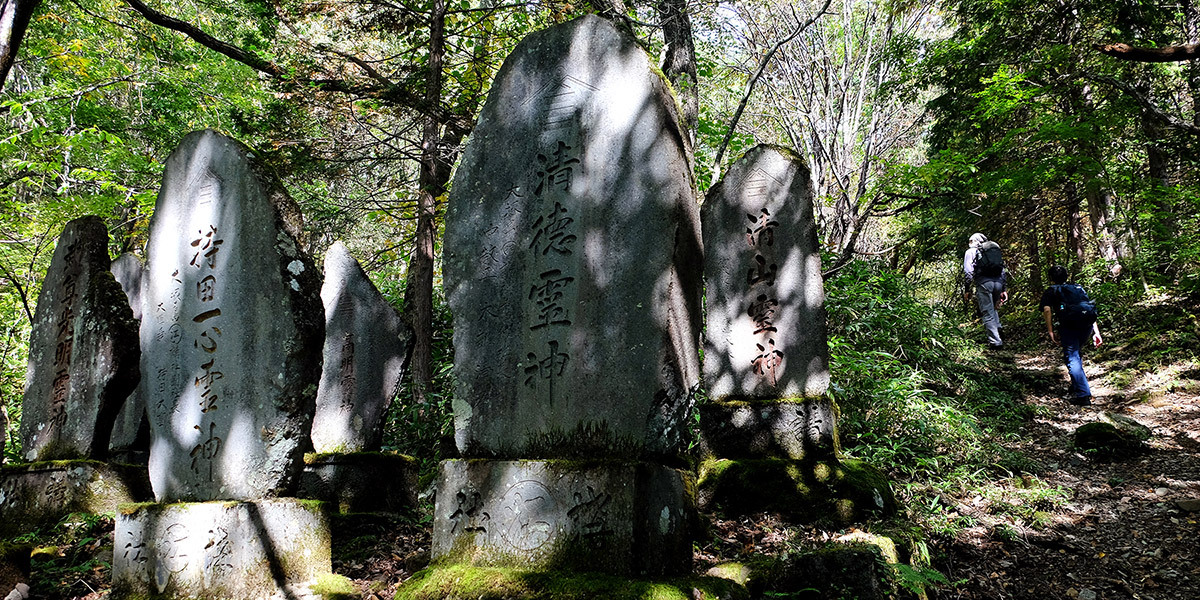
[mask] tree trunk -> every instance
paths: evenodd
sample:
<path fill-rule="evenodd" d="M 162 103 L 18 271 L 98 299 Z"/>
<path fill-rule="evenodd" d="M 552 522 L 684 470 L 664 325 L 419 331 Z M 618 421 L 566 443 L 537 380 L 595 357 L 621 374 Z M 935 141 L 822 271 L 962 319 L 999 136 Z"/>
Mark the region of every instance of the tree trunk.
<path fill-rule="evenodd" d="M 682 110 L 681 117 L 689 143 L 694 147 L 699 111 L 699 100 L 697 82 L 697 64 L 691 25 L 686 0 L 659 0 L 658 7 L 666 48 L 662 69 L 678 94 Z"/>
<path fill-rule="evenodd" d="M 1042 263 L 1040 253 L 1040 246 L 1038 238 L 1038 226 L 1039 212 L 1037 208 L 1037 201 L 1029 202 L 1025 215 L 1026 228 L 1025 243 L 1029 262 L 1028 267 L 1028 279 L 1033 290 L 1041 290 L 1044 286 L 1042 278 Z"/>
<path fill-rule="evenodd" d="M 0 0 L 0 92 L 3 90 L 9 72 L 15 60 L 28 25 L 34 12 L 42 0 Z"/>
<path fill-rule="evenodd" d="M 1188 89 L 1193 111 L 1192 122 L 1194 126 L 1200 127 L 1200 61 L 1194 60 L 1188 62 L 1185 68 Z M 1184 18 L 1184 30 L 1185 42 L 1189 44 L 1197 44 L 1200 40 L 1200 12 L 1192 0 L 1182 0 L 1181 5 Z"/>
<path fill-rule="evenodd" d="M 1070 269 L 1071 274 L 1078 274 L 1085 263 L 1086 256 L 1083 241 L 1083 222 L 1081 210 L 1081 200 L 1079 196 L 1077 184 L 1073 181 L 1068 181 L 1064 187 L 1064 191 L 1067 213 L 1067 235 L 1068 245 L 1074 258 Z"/>
<path fill-rule="evenodd" d="M 427 403 L 426 396 L 432 381 L 432 351 L 433 329 L 432 319 L 434 256 L 436 229 L 436 201 L 444 192 L 450 169 L 443 156 L 441 135 L 442 123 L 435 115 L 441 111 L 431 110 L 422 132 L 416 231 L 413 251 L 410 256 L 405 293 L 405 317 L 413 331 L 413 348 L 410 366 L 415 401 L 421 406 Z M 429 107 L 437 107 L 440 103 L 443 81 L 442 71 L 445 51 L 445 22 L 446 8 L 444 0 L 434 0 L 431 4 L 428 75 L 425 101 Z"/>
<path fill-rule="evenodd" d="M 1088 210 L 1093 233 L 1097 241 L 1100 255 L 1109 264 L 1109 272 L 1114 278 L 1119 276 L 1124 269 L 1123 263 L 1127 256 L 1121 253 L 1109 225 L 1112 221 L 1112 193 L 1098 180 L 1092 180 L 1087 185 L 1086 193 L 1088 204 Z"/>

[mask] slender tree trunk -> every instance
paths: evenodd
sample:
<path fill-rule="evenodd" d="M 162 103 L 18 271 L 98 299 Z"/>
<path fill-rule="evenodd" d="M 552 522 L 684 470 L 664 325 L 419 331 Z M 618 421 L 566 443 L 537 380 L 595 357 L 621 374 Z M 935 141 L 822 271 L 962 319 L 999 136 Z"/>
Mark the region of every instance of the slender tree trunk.
<path fill-rule="evenodd" d="M 1073 181 L 1068 181 L 1064 187 L 1067 215 L 1067 232 L 1068 244 L 1073 256 L 1073 263 L 1070 270 L 1073 274 L 1078 274 L 1085 263 L 1086 256 L 1083 241 L 1083 221 L 1081 209 L 1081 199 L 1078 192 L 1078 185 Z"/>
<path fill-rule="evenodd" d="M 1124 269 L 1123 262 L 1126 257 L 1121 254 L 1119 250 L 1109 224 L 1112 222 L 1112 194 L 1099 180 L 1093 180 L 1087 183 L 1086 193 L 1088 204 L 1088 210 L 1092 229 L 1098 244 L 1100 256 L 1109 264 L 1109 272 L 1114 278 L 1119 276 Z"/>
<path fill-rule="evenodd" d="M 1200 61 L 1193 60 L 1186 63 L 1187 84 L 1191 100 L 1193 113 L 1192 120 L 1193 125 L 1200 127 Z M 1192 0 L 1182 0 L 1181 5 L 1184 18 L 1184 27 L 1185 43 L 1190 44 L 1200 43 L 1200 12 Z"/>
<path fill-rule="evenodd" d="M 1028 279 L 1032 289 L 1039 290 L 1044 287 L 1042 276 L 1042 263 L 1038 236 L 1039 214 L 1036 200 L 1028 204 L 1025 214 L 1026 230 L 1025 238 L 1026 252 L 1029 258 L 1028 271 Z"/>
<path fill-rule="evenodd" d="M 0 91 L 3 90 L 9 72 L 15 60 L 28 25 L 34 12 L 42 0 L 0 0 Z"/>
<path fill-rule="evenodd" d="M 409 262 L 405 294 L 405 316 L 414 333 L 413 350 L 410 364 L 415 400 L 423 406 L 432 381 L 432 350 L 433 328 L 432 321 L 434 254 L 436 231 L 436 201 L 444 192 L 450 169 L 444 158 L 441 135 L 442 123 L 435 115 L 441 112 L 433 109 L 423 128 L 420 165 L 417 224 L 414 246 Z M 443 77 L 442 73 L 445 49 L 445 24 L 446 6 L 444 0 L 434 0 L 431 5 L 428 72 L 425 100 L 430 107 L 440 106 Z"/>
<path fill-rule="evenodd" d="M 666 48 L 662 69 L 678 94 L 683 113 L 681 116 L 689 143 L 694 147 L 699 110 L 697 63 L 691 24 L 686 0 L 659 0 L 658 7 Z"/>

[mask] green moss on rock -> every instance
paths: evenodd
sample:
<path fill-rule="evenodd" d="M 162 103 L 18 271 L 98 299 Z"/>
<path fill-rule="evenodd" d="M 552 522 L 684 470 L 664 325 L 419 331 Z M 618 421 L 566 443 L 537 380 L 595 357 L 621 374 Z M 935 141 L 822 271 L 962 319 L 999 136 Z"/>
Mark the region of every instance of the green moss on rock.
<path fill-rule="evenodd" d="M 344 576 L 335 574 L 327 574 L 319 577 L 310 587 L 313 593 L 321 596 L 326 600 L 354 600 L 360 597 L 351 580 Z"/>
<path fill-rule="evenodd" d="M 695 577 L 665 580 L 637 580 L 602 574 L 558 571 L 525 571 L 516 569 L 475 567 L 453 565 L 430 568 L 419 572 L 396 593 L 395 600 L 688 600 L 745 600 L 750 597 L 745 588 L 731 581 L 715 577 Z"/>
<path fill-rule="evenodd" d="M 698 484 L 700 505 L 703 510 L 712 510 L 731 515 L 765 511 L 779 512 L 795 519 L 806 521 L 829 519 L 844 522 L 861 520 L 868 515 L 889 515 L 895 513 L 896 505 L 894 495 L 885 477 L 876 469 L 858 460 L 828 461 L 800 461 L 784 459 L 717 459 L 703 462 L 700 468 Z"/>

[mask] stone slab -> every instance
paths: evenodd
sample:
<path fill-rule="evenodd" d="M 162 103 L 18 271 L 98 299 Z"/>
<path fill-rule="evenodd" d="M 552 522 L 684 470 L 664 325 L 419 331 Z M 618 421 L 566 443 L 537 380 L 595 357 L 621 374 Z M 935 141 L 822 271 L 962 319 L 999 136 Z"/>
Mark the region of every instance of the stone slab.
<path fill-rule="evenodd" d="M 513 50 L 497 75 L 455 177 L 447 209 L 444 260 L 447 297 L 454 319 L 456 441 L 462 456 L 507 458 L 634 457 L 668 455 L 681 451 L 687 433 L 685 420 L 698 380 L 699 307 L 702 252 L 690 157 L 669 87 L 637 42 L 600 17 L 586 16 L 530 35 Z"/>
<path fill-rule="evenodd" d="M 326 317 L 326 334 L 323 351 L 324 363 L 316 401 L 316 410 L 311 435 L 315 451 L 319 453 L 353 453 L 378 450 L 382 444 L 383 421 L 405 374 L 412 347 L 412 330 L 380 293 L 343 243 L 337 241 L 328 249 L 324 262 L 325 276 L 321 294 Z"/>
<path fill-rule="evenodd" d="M 808 169 L 800 158 L 783 149 L 760 144 L 734 163 L 721 181 L 710 189 L 702 208 L 705 252 L 705 327 L 704 382 L 709 397 L 718 400 L 773 399 L 819 397 L 825 394 L 829 383 L 826 319 L 821 261 L 813 212 L 813 194 Z"/>
<path fill-rule="evenodd" d="M 149 444 L 149 424 L 146 412 L 145 393 L 141 381 L 129 394 L 115 420 L 109 444 L 109 455 L 111 460 L 134 463 L 144 464 L 148 458 Z M 112 262 L 110 270 L 127 297 L 134 319 L 140 323 L 142 316 L 142 288 L 144 283 L 146 268 L 137 256 L 127 251 Z"/>
<path fill-rule="evenodd" d="M 695 519 L 694 477 L 688 472 L 646 462 L 504 461 L 475 459 L 442 461 L 440 468 L 433 531 L 433 558 L 481 566 L 506 566 L 537 570 L 557 569 L 652 575 L 686 572 L 690 567 Z"/>
<path fill-rule="evenodd" d="M 331 571 L 331 538 L 328 518 L 320 502 L 281 498 L 251 502 L 221 502 L 125 505 L 118 513 L 114 533 L 113 584 L 112 599 L 166 598 L 199 600 L 293 598 L 304 584 Z"/>
<path fill-rule="evenodd" d="M 399 512 L 417 506 L 418 465 L 414 459 L 404 455 L 380 453 L 306 455 L 297 497 L 324 501 L 342 513 L 377 512 Z"/>
<path fill-rule="evenodd" d="M 23 457 L 29 462 L 73 458 L 105 458 L 116 414 L 139 378 L 137 328 L 124 293 L 109 270 L 108 231 L 99 217 L 89 216 L 69 221 L 60 236 L 37 302 L 31 334 L 20 430 Z"/>
<path fill-rule="evenodd" d="M 319 295 L 320 274 L 301 245 L 300 212 L 279 183 L 244 145 L 217 132 L 206 130 L 188 134 L 169 157 L 150 229 L 141 338 L 151 436 L 150 477 L 159 501 L 245 500 L 284 495 L 294 489 L 311 429 L 324 337 L 324 315 Z"/>
<path fill-rule="evenodd" d="M 798 402 L 711 402 L 700 405 L 700 447 L 704 454 L 725 458 L 788 458 L 798 460 L 822 460 L 836 458 L 840 450 L 837 428 L 838 412 L 836 404 L 830 396 Z"/>
<path fill-rule="evenodd" d="M 115 465 L 87 460 L 72 460 L 5 466 L 0 471 L 0 537 L 26 533 L 41 525 L 53 524 L 71 512 L 98 513 L 115 512 L 119 504 L 149 500 L 152 494 L 145 469 L 127 465 Z"/>

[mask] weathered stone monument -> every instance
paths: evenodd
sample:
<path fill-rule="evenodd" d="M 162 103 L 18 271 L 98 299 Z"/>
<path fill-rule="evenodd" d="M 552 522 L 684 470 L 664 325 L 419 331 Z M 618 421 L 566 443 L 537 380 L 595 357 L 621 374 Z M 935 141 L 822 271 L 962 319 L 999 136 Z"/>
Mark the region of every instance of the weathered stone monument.
<path fill-rule="evenodd" d="M 300 583 L 330 571 L 328 527 L 320 505 L 283 497 L 294 489 L 309 435 L 320 368 L 324 326 L 317 270 L 300 245 L 299 210 L 249 149 L 212 130 L 190 133 L 169 157 L 151 225 L 141 330 L 142 364 L 151 434 L 150 477 L 158 503 L 123 507 L 116 522 L 113 597 L 218 598 L 256 598 L 288 593 Z"/>
<path fill-rule="evenodd" d="M 144 464 L 148 458 L 149 442 L 149 425 L 146 414 L 146 404 L 143 388 L 140 381 L 138 386 L 129 394 L 116 418 L 109 444 L 109 459 L 115 462 Z M 134 319 L 140 323 L 142 316 L 142 288 L 146 270 L 144 266 L 137 256 L 131 253 L 124 253 L 111 263 L 111 271 L 127 297 Z"/>
<path fill-rule="evenodd" d="M 21 436 L 23 457 L 30 461 L 79 458 L 104 458 L 114 421 L 126 396 L 137 385 L 139 349 L 136 340 L 137 326 L 124 295 L 109 270 L 108 231 L 99 217 L 85 217 L 69 222 L 61 234 L 37 303 L 30 342 L 30 357 L 22 410 Z"/>
<path fill-rule="evenodd" d="M 454 317 L 456 394 L 454 407 L 456 444 L 465 460 L 444 461 L 438 485 L 433 544 L 434 560 L 535 569 L 567 568 L 631 574 L 685 571 L 691 559 L 689 525 L 694 508 L 691 474 L 674 466 L 686 433 L 685 418 L 697 383 L 701 246 L 689 155 L 669 88 L 634 41 L 602 18 L 587 16 L 528 36 L 514 51 L 498 74 L 455 179 L 447 213 L 444 264 L 447 294 Z"/>
<path fill-rule="evenodd" d="M 0 533 L 25 532 L 40 524 L 55 522 L 68 512 L 99 512 L 115 510 L 117 503 L 145 499 L 149 492 L 143 471 L 103 464 L 116 416 L 127 395 L 138 383 L 137 323 L 116 280 L 109 271 L 108 232 L 100 217 L 79 218 L 68 223 L 60 236 L 37 303 L 32 330 L 21 426 L 22 456 L 32 463 L 6 466 L 0 473 Z"/>
<path fill-rule="evenodd" d="M 701 468 L 700 499 L 703 508 L 721 507 L 730 512 L 774 510 L 814 517 L 831 514 L 846 520 L 869 510 L 892 510 L 892 493 L 883 478 L 863 464 L 838 459 L 837 406 L 828 394 L 829 377 L 823 283 L 809 172 L 803 161 L 787 150 L 761 144 L 747 152 L 709 192 L 702 210 L 705 246 L 706 311 L 704 382 L 710 400 L 700 406 L 702 449 L 711 459 Z"/>
<path fill-rule="evenodd" d="M 379 452 L 382 441 L 384 418 L 405 374 L 412 345 L 412 333 L 398 313 L 382 296 L 344 244 L 336 242 L 327 251 L 324 263 L 325 276 L 321 294 L 325 310 L 324 364 L 316 400 L 316 410 L 311 434 L 315 455 L 306 456 L 300 496 L 330 501 L 346 512 L 392 511 L 415 504 L 416 465 L 412 458 Z"/>

